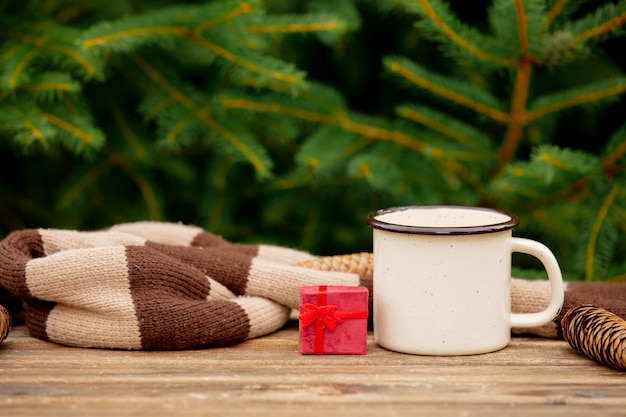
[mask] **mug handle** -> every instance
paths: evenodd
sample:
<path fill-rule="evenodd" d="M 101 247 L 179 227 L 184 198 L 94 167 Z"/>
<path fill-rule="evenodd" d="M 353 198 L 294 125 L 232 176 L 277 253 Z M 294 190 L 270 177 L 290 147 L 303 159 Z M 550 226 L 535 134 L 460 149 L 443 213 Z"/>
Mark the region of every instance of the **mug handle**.
<path fill-rule="evenodd" d="M 544 245 L 538 242 L 528 239 L 512 237 L 512 242 L 511 251 L 530 255 L 536 257 L 543 265 L 547 272 L 551 287 L 551 300 L 547 308 L 541 312 L 531 313 L 511 313 L 511 327 L 535 327 L 547 324 L 553 320 L 559 313 L 563 305 L 564 299 L 564 289 L 561 271 L 556 259 L 552 252 Z"/>

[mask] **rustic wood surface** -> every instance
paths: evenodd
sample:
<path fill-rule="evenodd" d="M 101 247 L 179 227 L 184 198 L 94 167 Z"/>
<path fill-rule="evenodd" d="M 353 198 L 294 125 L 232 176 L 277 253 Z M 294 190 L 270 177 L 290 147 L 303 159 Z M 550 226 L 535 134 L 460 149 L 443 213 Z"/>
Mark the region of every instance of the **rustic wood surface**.
<path fill-rule="evenodd" d="M 464 357 L 424 357 L 391 352 L 376 346 L 370 334 L 368 344 L 368 354 L 363 356 L 307 356 L 299 354 L 297 324 L 291 321 L 286 328 L 274 334 L 231 347 L 179 352 L 142 352 L 68 348 L 30 338 L 23 327 L 17 327 L 0 346 L 0 416 L 156 416 L 269 415 L 273 417 L 318 415 L 337 416 L 384 416 L 407 415 L 440 416 L 626 416 L 626 374 L 607 368 L 581 356 L 562 341 L 533 338 L 514 338 L 508 347 L 496 353 Z"/>

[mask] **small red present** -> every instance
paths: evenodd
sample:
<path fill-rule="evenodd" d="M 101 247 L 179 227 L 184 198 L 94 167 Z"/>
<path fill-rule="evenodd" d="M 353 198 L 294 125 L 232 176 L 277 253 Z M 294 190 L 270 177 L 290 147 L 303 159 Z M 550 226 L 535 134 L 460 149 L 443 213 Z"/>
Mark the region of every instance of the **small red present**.
<path fill-rule="evenodd" d="M 304 286 L 300 288 L 299 323 L 299 340 L 301 353 L 306 354 L 366 354 L 367 346 L 368 289 L 361 286 Z"/>

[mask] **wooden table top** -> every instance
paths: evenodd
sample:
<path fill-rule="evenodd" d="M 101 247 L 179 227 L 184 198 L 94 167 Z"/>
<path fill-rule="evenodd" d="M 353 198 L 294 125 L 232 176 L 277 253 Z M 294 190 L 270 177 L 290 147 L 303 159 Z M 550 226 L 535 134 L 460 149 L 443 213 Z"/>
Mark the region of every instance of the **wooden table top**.
<path fill-rule="evenodd" d="M 126 351 L 69 348 L 31 338 L 23 327 L 17 327 L 0 346 L 0 416 L 7 416 L 203 416 L 222 415 L 319 416 L 381 416 L 404 415 L 442 416 L 626 416 L 626 374 L 607 368 L 581 356 L 562 341 L 515 337 L 507 348 L 494 353 L 462 357 L 429 357 L 395 353 L 378 347 L 369 334 L 367 355 L 358 356 L 304 355 L 299 354 L 297 322 L 290 322 L 285 328 L 271 335 L 230 347 L 190 351 L 162 352 Z"/>

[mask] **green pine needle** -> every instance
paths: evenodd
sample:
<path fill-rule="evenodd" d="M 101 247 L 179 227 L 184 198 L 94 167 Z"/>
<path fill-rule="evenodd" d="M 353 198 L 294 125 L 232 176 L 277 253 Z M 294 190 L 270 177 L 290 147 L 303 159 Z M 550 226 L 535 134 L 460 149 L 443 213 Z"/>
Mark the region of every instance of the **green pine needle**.
<path fill-rule="evenodd" d="M 405 1 L 407 9 L 423 17 L 415 24 L 430 38 L 440 43 L 453 58 L 484 65 L 488 68 L 513 67 L 516 63 L 517 56 L 505 55 L 493 38 L 486 36 L 475 29 L 461 22 L 450 10 L 449 6 L 443 0 L 421 0 L 417 1 Z"/>
<path fill-rule="evenodd" d="M 618 96 L 626 92 L 626 77 L 619 77 L 612 79 L 592 82 L 580 87 L 539 97 L 529 104 L 529 110 L 526 116 L 528 121 L 531 121 L 549 114 L 577 106 L 586 105 L 594 105 L 602 100 L 606 100 L 617 99 Z"/>
<path fill-rule="evenodd" d="M 593 43 L 605 40 L 612 37 L 623 36 L 626 32 L 625 26 L 626 20 L 626 1 L 622 0 L 616 3 L 607 3 L 597 8 L 594 12 L 587 15 L 579 20 L 567 25 L 566 28 L 574 34 L 578 42 Z"/>
<path fill-rule="evenodd" d="M 449 115 L 422 105 L 407 104 L 399 107 L 395 110 L 400 116 L 425 126 L 450 139 L 468 148 L 483 149 L 491 149 L 491 139 L 483 132 L 471 125 Z"/>
<path fill-rule="evenodd" d="M 386 69 L 406 82 L 410 86 L 419 88 L 425 90 L 434 95 L 454 104 L 471 109 L 486 116 L 498 121 L 505 121 L 507 117 L 499 100 L 488 92 L 470 83 L 447 77 L 429 70 L 422 66 L 402 57 L 388 57 L 383 61 Z"/>

